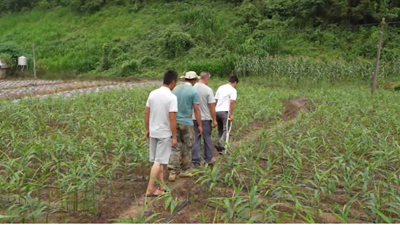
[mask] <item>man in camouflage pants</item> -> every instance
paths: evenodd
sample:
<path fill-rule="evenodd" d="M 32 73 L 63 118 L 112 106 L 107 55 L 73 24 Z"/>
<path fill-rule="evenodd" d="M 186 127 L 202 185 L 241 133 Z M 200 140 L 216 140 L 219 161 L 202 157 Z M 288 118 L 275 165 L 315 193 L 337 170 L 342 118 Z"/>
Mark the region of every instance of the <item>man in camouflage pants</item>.
<path fill-rule="evenodd" d="M 178 174 L 183 177 L 186 176 L 191 176 L 190 171 L 192 164 L 192 149 L 194 142 L 194 133 L 192 116 L 194 111 L 196 120 L 199 126 L 199 133 L 202 134 L 203 128 L 202 130 L 201 115 L 199 105 L 199 99 L 197 91 L 193 87 L 198 77 L 196 73 L 192 71 L 188 72 L 182 78 L 186 80 L 172 91 L 177 97 L 178 104 L 177 123 L 177 146 L 172 149 L 168 166 L 169 172 L 169 181 L 173 182 Z"/>

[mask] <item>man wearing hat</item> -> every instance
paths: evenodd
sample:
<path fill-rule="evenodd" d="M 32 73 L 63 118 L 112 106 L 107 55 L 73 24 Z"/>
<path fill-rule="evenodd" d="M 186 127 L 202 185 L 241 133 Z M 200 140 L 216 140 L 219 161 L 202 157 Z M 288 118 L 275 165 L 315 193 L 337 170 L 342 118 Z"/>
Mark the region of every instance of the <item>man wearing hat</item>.
<path fill-rule="evenodd" d="M 194 122 L 197 122 L 199 133 L 200 136 L 203 131 L 201 119 L 201 115 L 199 105 L 199 98 L 198 93 L 193 86 L 199 77 L 194 71 L 190 71 L 180 78 L 184 79 L 183 83 L 176 87 L 173 91 L 177 98 L 178 103 L 177 124 L 177 146 L 172 149 L 168 167 L 170 173 L 169 177 L 169 181 L 175 181 L 177 175 L 184 176 L 191 176 L 190 171 L 192 164 L 192 149 L 194 141 L 194 127 L 193 129 Z M 193 111 L 195 116 L 196 120 L 192 119 Z"/>

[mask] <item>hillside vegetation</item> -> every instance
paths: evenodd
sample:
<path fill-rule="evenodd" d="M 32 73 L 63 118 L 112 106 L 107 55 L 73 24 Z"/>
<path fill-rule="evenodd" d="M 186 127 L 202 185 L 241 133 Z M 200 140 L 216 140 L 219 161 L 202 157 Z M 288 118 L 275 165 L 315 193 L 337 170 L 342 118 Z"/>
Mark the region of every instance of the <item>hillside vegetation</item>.
<path fill-rule="evenodd" d="M 7 58 L 12 65 L 12 58 L 22 54 L 30 56 L 32 41 L 36 46 L 39 75 L 59 73 L 64 75 L 105 76 L 115 77 L 124 76 L 134 76 L 147 77 L 156 75 L 168 68 L 175 69 L 181 72 L 185 70 L 210 70 L 213 74 L 224 75 L 234 73 L 245 75 L 259 74 L 296 75 L 287 70 L 287 63 L 294 65 L 293 69 L 303 74 L 314 72 L 308 69 L 311 65 L 326 68 L 335 67 L 344 76 L 369 77 L 379 34 L 379 22 L 383 16 L 389 24 L 385 28 L 384 50 L 382 56 L 385 75 L 396 75 L 396 67 L 400 51 L 399 28 L 396 27 L 399 16 L 400 3 L 396 1 L 364 0 L 353 1 L 325 0 L 269 0 L 241 1 L 237 0 L 203 1 L 188 0 L 184 1 L 145 1 L 67 0 L 0 0 L 0 9 L 3 13 L 0 20 L 0 57 Z M 355 72 L 341 70 L 352 67 Z"/>

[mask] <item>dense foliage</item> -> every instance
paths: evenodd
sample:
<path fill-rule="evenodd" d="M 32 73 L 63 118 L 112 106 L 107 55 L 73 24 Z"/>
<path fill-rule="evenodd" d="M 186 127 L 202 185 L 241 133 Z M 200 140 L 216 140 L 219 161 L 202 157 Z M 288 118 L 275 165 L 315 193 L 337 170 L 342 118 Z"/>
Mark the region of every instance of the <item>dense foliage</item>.
<path fill-rule="evenodd" d="M 271 18 L 275 16 L 290 20 L 295 20 L 300 23 L 306 23 L 315 25 L 340 24 L 356 24 L 371 23 L 379 21 L 383 16 L 390 20 L 395 20 L 399 18 L 400 2 L 395 0 L 243 0 L 218 0 L 222 3 L 226 2 L 238 4 L 253 4 L 245 6 L 248 8 L 254 7 L 255 11 L 249 17 L 266 17 Z M 31 9 L 35 7 L 52 8 L 59 6 L 66 6 L 84 12 L 91 11 L 95 11 L 100 9 L 107 4 L 127 5 L 144 4 L 145 1 L 139 0 L 118 0 L 114 1 L 100 0 L 0 0 L 0 10 L 3 12 L 17 11 Z M 189 2 L 186 0 L 181 1 L 165 0 L 151 1 L 152 2 Z"/>
<path fill-rule="evenodd" d="M 393 0 L 205 0 L 201 1 L 189 0 L 178 1 L 168 0 L 114 0 L 0 0 L 0 10 L 2 14 L 0 22 L 3 31 L 0 36 L 0 53 L 11 54 L 1 50 L 14 48 L 28 56 L 33 41 L 37 47 L 38 71 L 67 72 L 74 74 L 90 73 L 96 75 L 100 74 L 108 76 L 152 76 L 167 68 L 175 69 L 180 71 L 208 69 L 214 74 L 223 75 L 242 71 L 236 65 L 242 63 L 244 58 L 263 58 L 273 56 L 304 57 L 330 61 L 335 58 L 342 61 L 357 62 L 362 67 L 368 67 L 375 56 L 379 32 L 379 23 L 384 16 L 388 24 L 385 28 L 384 45 L 382 56 L 382 61 L 396 63 L 400 57 L 400 38 L 397 24 L 399 20 L 400 2 Z"/>

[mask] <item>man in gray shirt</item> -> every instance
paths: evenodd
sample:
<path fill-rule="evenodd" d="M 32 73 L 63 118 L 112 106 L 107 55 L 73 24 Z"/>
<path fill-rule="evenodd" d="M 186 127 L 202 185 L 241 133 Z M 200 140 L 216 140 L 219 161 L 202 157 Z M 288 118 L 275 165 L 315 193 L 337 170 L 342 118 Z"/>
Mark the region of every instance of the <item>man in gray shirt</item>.
<path fill-rule="evenodd" d="M 211 163 L 213 155 L 213 151 L 211 137 L 212 127 L 216 127 L 217 125 L 215 107 L 215 100 L 213 92 L 211 88 L 207 86 L 209 82 L 210 77 L 210 73 L 206 72 L 202 72 L 200 75 L 200 79 L 198 83 L 194 87 L 198 93 L 199 99 L 199 104 L 201 113 L 201 117 L 203 130 L 203 135 L 199 135 L 199 131 L 198 126 L 196 122 L 194 122 L 194 127 L 196 140 L 193 146 L 192 157 L 193 165 L 196 166 L 200 165 L 201 160 L 200 151 L 201 140 L 201 136 L 203 136 L 204 144 L 204 159 L 206 163 Z M 195 120 L 194 115 L 193 116 L 193 120 Z"/>

